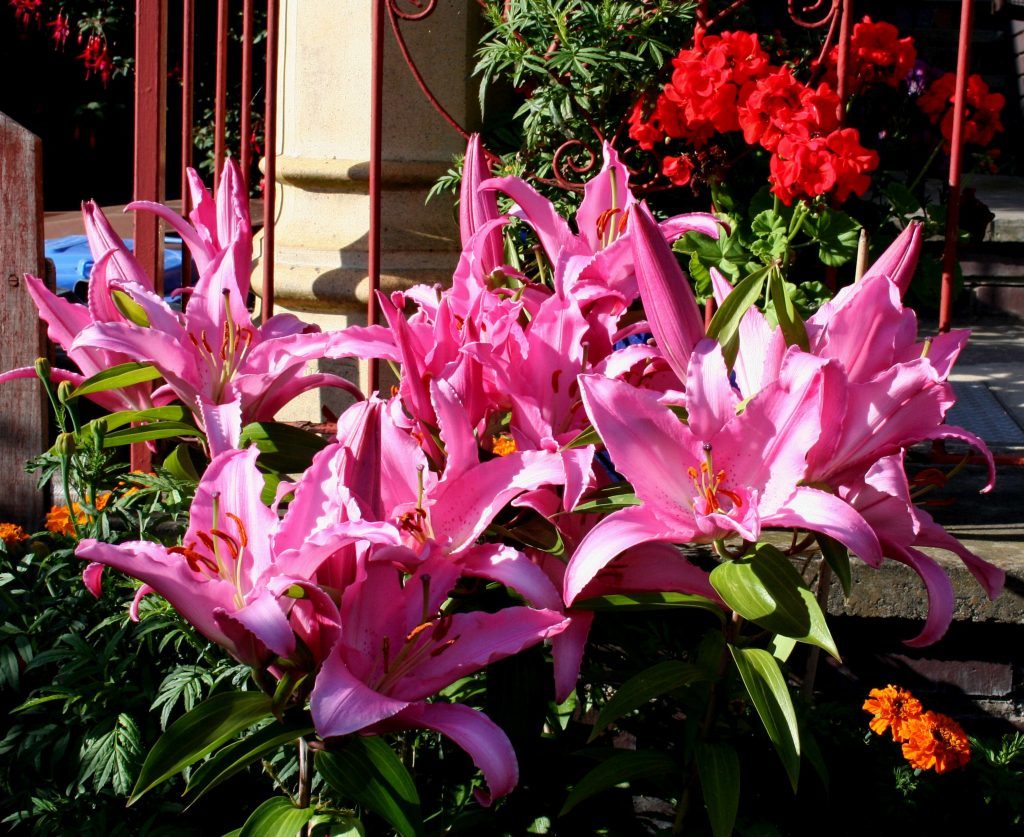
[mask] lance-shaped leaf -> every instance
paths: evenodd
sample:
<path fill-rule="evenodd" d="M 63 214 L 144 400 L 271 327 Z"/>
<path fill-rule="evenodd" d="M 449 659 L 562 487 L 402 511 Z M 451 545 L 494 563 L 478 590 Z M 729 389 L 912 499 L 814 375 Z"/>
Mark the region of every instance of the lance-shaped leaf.
<path fill-rule="evenodd" d="M 735 749 L 728 745 L 706 742 L 702 742 L 697 744 L 696 753 L 697 767 L 706 806 L 714 837 L 728 837 L 732 835 L 739 804 L 740 792 L 740 771 L 739 758 Z"/>
<path fill-rule="evenodd" d="M 230 692 L 214 696 L 196 707 L 169 727 L 157 742 L 146 758 L 128 804 L 133 804 L 146 792 L 205 756 L 240 732 L 270 715 L 271 699 L 260 692 Z"/>
<path fill-rule="evenodd" d="M 238 837 L 293 837 L 316 816 L 316 808 L 297 808 L 287 797 L 274 797 L 261 804 L 251 815 L 238 833 Z"/>
<path fill-rule="evenodd" d="M 642 779 L 660 780 L 671 782 L 678 774 L 678 766 L 672 756 L 666 753 L 653 751 L 620 751 L 599 764 L 579 781 L 568 796 L 559 814 L 563 816 L 568 813 L 580 803 L 600 792 L 627 781 Z"/>
<path fill-rule="evenodd" d="M 423 830 L 419 796 L 414 781 L 401 761 L 383 739 L 376 737 L 349 736 L 343 746 L 335 750 L 318 752 L 315 757 L 315 769 L 335 791 L 373 811 L 385 819 L 404 837 L 417 837 Z"/>
<path fill-rule="evenodd" d="M 754 554 L 722 563 L 710 573 L 711 584 L 727 604 L 743 617 L 774 633 L 790 637 L 822 648 L 838 660 L 839 655 L 826 623 L 825 617 L 813 594 L 804 583 L 799 573 L 786 556 L 770 544 L 761 543 L 756 546 Z"/>
<path fill-rule="evenodd" d="M 292 719 L 283 722 L 275 721 L 248 736 L 221 749 L 192 773 L 184 793 L 192 797 L 190 804 L 194 803 L 199 797 L 268 753 L 303 736 L 313 732 L 313 728 L 302 719 Z"/>
<path fill-rule="evenodd" d="M 775 658 L 765 650 L 753 648 L 741 648 L 730 644 L 729 648 L 740 674 L 744 685 L 780 757 L 794 791 L 797 787 L 800 764 L 800 741 L 796 715 L 788 688 Z"/>
<path fill-rule="evenodd" d="M 592 741 L 611 723 L 620 717 L 644 705 L 655 698 L 698 681 L 706 680 L 706 674 L 697 666 L 679 661 L 670 660 L 658 663 L 636 674 L 622 685 L 601 709 L 588 740 Z"/>

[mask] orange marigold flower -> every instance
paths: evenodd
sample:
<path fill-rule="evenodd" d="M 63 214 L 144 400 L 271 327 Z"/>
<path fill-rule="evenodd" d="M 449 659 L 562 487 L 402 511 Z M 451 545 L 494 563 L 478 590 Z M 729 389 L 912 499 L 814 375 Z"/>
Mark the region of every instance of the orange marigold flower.
<path fill-rule="evenodd" d="M 75 521 L 80 526 L 86 525 L 92 520 L 79 503 L 75 502 L 70 509 L 66 506 L 52 506 L 51 511 L 47 514 L 45 525 L 46 530 L 56 534 L 71 536 L 75 536 L 75 528 L 71 518 L 73 512 Z M 102 511 L 106 506 L 112 495 L 108 492 L 96 496 L 95 507 L 98 511 Z"/>
<path fill-rule="evenodd" d="M 517 448 L 515 440 L 509 436 L 502 435 L 492 437 L 492 452 L 498 456 L 505 456 L 516 452 Z"/>
<path fill-rule="evenodd" d="M 903 755 L 914 768 L 922 770 L 933 769 L 940 774 L 965 766 L 971 758 L 970 743 L 962 727 L 953 719 L 945 715 L 931 711 L 927 711 L 906 724 L 907 740 L 902 744 Z"/>
<path fill-rule="evenodd" d="M 863 705 L 863 709 L 875 716 L 869 723 L 870 729 L 877 734 L 882 735 L 887 728 L 891 729 L 893 740 L 902 741 L 907 740 L 907 723 L 921 716 L 922 710 L 921 703 L 910 692 L 890 684 L 885 689 L 871 689 L 868 698 Z"/>
<path fill-rule="evenodd" d="M 20 525 L 8 523 L 0 523 L 0 539 L 8 546 L 27 540 L 28 536 Z"/>

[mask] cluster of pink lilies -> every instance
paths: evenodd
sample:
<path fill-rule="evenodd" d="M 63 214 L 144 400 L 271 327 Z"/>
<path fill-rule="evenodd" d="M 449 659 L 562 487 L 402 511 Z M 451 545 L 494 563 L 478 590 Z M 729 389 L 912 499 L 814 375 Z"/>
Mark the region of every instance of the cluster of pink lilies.
<path fill-rule="evenodd" d="M 627 172 L 609 147 L 571 226 L 528 183 L 513 177 L 491 178 L 476 138 L 468 147 L 461 196 L 462 254 L 450 288 L 420 287 L 381 300 L 387 324 L 326 333 L 284 314 L 255 329 L 247 309 L 252 240 L 241 178 L 229 162 L 215 201 L 195 179 L 191 225 L 161 206 L 148 206 L 177 230 L 191 250 L 200 276 L 182 315 L 163 300 L 93 204 L 84 213 L 96 260 L 87 307 L 58 299 L 33 279 L 29 287 L 51 332 L 86 376 L 129 360 L 158 368 L 165 385 L 95 394 L 108 409 L 139 409 L 178 400 L 192 411 L 210 454 L 182 544 L 80 542 L 87 584 L 97 591 L 103 564 L 143 581 L 139 594 L 160 593 L 199 631 L 245 664 L 301 682 L 321 738 L 416 728 L 438 730 L 469 752 L 487 780 L 483 803 L 509 792 L 518 780 L 515 753 L 502 729 L 471 707 L 430 699 L 458 679 L 538 643 L 550 641 L 559 701 L 574 689 L 594 613 L 579 603 L 608 593 L 683 592 L 721 602 L 704 571 L 688 561 L 679 545 L 733 543 L 721 553 L 741 555 L 769 529 L 825 534 L 874 567 L 888 557 L 911 566 L 925 581 L 931 611 L 915 646 L 937 641 L 952 620 L 953 590 L 942 568 L 920 548 L 937 547 L 957 554 L 990 597 L 999 595 L 1004 574 L 963 547 L 913 503 L 903 460 L 909 446 L 926 440 L 958 438 L 986 452 L 978 438 L 943 421 L 954 400 L 947 378 L 968 334 L 956 331 L 919 341 L 915 314 L 900 303 L 917 261 L 921 230 L 912 224 L 865 275 L 808 319 L 802 348 L 751 306 L 738 323 L 738 345 L 726 350 L 706 334 L 702 314 L 669 243 L 689 230 L 717 237 L 720 223 L 711 215 L 689 214 L 659 222 L 630 195 Z M 393 397 L 361 399 L 340 418 L 336 438 L 268 508 L 256 448 L 238 449 L 243 425 L 271 418 L 284 403 L 311 386 L 353 386 L 330 375 L 302 375 L 309 360 L 353 356 L 386 359 L 401 368 Z M 499 192 L 536 235 L 546 259 L 541 282 L 506 264 Z M 522 602 L 492 613 L 460 611 L 451 593 L 464 578 L 499 582 Z M 559 553 L 529 547 L 507 535 L 519 514 L 543 519 L 565 548 Z M 625 480 L 636 502 L 602 514 L 588 498 Z M 715 296 L 722 306 L 733 289 L 716 275 Z"/>

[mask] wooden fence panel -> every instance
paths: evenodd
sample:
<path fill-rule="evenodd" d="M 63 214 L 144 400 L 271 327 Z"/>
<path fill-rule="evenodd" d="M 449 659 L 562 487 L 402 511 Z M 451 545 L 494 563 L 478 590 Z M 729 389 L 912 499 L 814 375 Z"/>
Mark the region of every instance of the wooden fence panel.
<path fill-rule="evenodd" d="M 37 358 L 47 354 L 45 328 L 25 287 L 23 273 L 44 276 L 42 177 L 42 149 L 40 139 L 6 116 L 0 113 L 0 371 L 33 364 Z M 0 491 L 0 522 L 16 522 L 33 531 L 41 529 L 45 498 L 36 488 L 35 476 L 26 474 L 23 467 L 26 460 L 39 454 L 47 446 L 49 417 L 42 388 L 36 380 L 17 380 L 0 386 L 0 478 L 4 487 Z"/>

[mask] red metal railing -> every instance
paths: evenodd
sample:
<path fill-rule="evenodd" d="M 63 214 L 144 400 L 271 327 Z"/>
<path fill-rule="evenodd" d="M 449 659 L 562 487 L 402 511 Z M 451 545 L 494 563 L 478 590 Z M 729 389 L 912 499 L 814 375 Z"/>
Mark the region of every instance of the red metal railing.
<path fill-rule="evenodd" d="M 164 201 L 166 189 L 168 40 L 168 0 L 136 0 L 136 59 L 134 187 L 134 200 Z M 273 279 L 274 253 L 275 175 L 278 15 L 278 0 L 266 0 L 266 73 L 262 83 L 264 99 L 264 231 L 261 317 L 265 320 L 272 316 L 274 304 Z M 180 172 L 181 212 L 185 215 L 191 207 L 186 168 L 193 164 L 196 130 L 196 0 L 181 0 L 181 160 Z M 221 165 L 229 151 L 227 138 L 232 0 L 217 0 L 216 42 L 214 90 L 214 184 L 219 183 Z M 253 156 L 251 146 L 254 77 L 254 0 L 241 0 L 241 37 L 240 147 L 232 152 L 238 156 L 247 185 Z M 162 291 L 163 242 L 157 218 L 149 213 L 136 213 L 134 219 L 135 254 L 144 269 L 154 278 L 158 291 Z M 132 448 L 132 468 L 149 471 L 149 451 L 138 444 Z M 182 285 L 189 285 L 192 265 L 186 247 L 182 252 Z"/>
<path fill-rule="evenodd" d="M 136 110 L 135 199 L 162 200 L 164 196 L 168 0 L 137 0 L 136 37 Z M 435 10 L 438 0 L 405 0 L 412 8 L 403 11 L 400 0 L 372 0 L 371 144 L 367 322 L 375 323 L 378 317 L 376 294 L 380 286 L 380 221 L 384 38 L 384 15 L 387 14 L 402 56 L 428 100 L 455 130 L 466 137 L 466 131 L 450 116 L 424 82 L 401 34 L 399 22 L 425 20 Z M 973 0 L 962 0 L 952 143 L 948 181 L 949 199 L 943 266 L 939 330 L 949 330 L 952 319 L 952 288 L 957 255 L 964 111 L 973 21 Z M 274 312 L 274 248 L 278 11 L 278 0 L 267 0 L 266 74 L 264 81 L 264 215 L 262 313 L 264 321 Z M 835 41 L 838 45 L 838 85 L 841 102 L 846 99 L 848 55 L 854 0 L 787 0 L 787 9 L 793 22 L 807 28 L 828 28 L 821 51 L 824 56 Z M 230 0 L 218 0 L 215 97 L 215 179 L 226 152 Z M 183 0 L 181 112 L 182 169 L 191 162 L 193 147 L 195 0 Z M 253 90 L 253 0 L 241 0 L 241 146 L 239 154 L 245 176 L 250 172 L 251 109 Z M 135 217 L 136 253 L 145 269 L 160 281 L 162 244 L 156 219 L 142 212 Z M 704 27 L 716 27 L 750 1 L 736 0 L 712 13 L 709 0 L 698 0 L 697 20 Z M 369 388 L 372 392 L 379 384 L 376 363 L 370 362 Z M 187 182 L 182 176 L 182 212 L 189 210 Z M 183 282 L 188 278 L 187 260 L 183 264 Z"/>
<path fill-rule="evenodd" d="M 135 180 L 134 199 L 163 201 L 166 181 L 166 149 L 168 0 L 137 0 L 136 15 Z M 229 152 L 227 134 L 232 22 L 232 11 L 240 12 L 240 137 L 239 148 L 232 151 L 239 159 L 244 176 L 248 182 L 252 160 L 251 138 L 254 79 L 254 1 L 242 0 L 238 9 L 231 0 L 217 0 L 214 94 L 214 186 L 218 186 L 221 164 Z M 196 0 L 181 0 L 181 175 L 180 184 L 183 214 L 190 210 L 188 182 L 183 171 L 193 163 L 195 134 Z M 266 0 L 266 74 L 261 86 L 264 93 L 264 146 L 266 153 L 263 187 L 265 220 L 274 217 L 276 121 L 278 2 Z M 160 278 L 162 262 L 160 251 L 162 244 L 156 219 L 146 212 L 135 215 L 136 254 L 146 271 Z M 262 316 L 267 319 L 273 312 L 273 223 L 264 223 L 263 296 Z M 188 284 L 190 276 L 187 252 L 183 254 L 183 284 Z"/>

